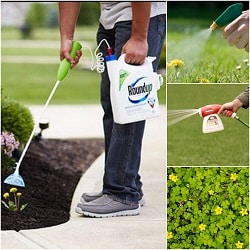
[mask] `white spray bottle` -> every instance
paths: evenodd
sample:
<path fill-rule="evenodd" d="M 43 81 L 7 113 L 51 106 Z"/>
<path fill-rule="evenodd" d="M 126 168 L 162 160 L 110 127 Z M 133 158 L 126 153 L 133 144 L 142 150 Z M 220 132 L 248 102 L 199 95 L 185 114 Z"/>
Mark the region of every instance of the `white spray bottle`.
<path fill-rule="evenodd" d="M 125 53 L 117 60 L 115 55 L 109 55 L 105 57 L 111 85 L 110 90 L 112 108 L 115 122 L 121 124 L 131 123 L 156 117 L 160 115 L 159 101 L 158 100 L 157 91 L 163 83 L 163 79 L 161 75 L 159 75 L 153 71 L 152 62 L 156 59 L 153 57 L 147 57 L 142 65 L 130 65 L 125 62 Z"/>

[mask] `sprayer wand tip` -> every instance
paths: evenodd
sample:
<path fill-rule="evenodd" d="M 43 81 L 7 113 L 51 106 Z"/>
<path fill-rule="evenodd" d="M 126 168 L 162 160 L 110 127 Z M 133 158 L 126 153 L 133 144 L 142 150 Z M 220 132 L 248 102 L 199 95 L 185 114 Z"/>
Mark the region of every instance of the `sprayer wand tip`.
<path fill-rule="evenodd" d="M 212 30 L 215 30 L 218 26 L 214 21 L 210 26 L 211 31 Z"/>

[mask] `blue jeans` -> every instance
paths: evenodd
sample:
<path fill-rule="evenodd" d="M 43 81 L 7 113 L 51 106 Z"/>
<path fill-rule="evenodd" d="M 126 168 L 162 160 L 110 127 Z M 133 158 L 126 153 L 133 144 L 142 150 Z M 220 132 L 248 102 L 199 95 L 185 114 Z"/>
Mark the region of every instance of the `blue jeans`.
<path fill-rule="evenodd" d="M 112 196 L 121 201 L 128 204 L 136 202 L 136 203 L 142 198 L 142 183 L 140 180 L 139 170 L 141 158 L 141 150 L 143 134 L 144 133 L 145 121 L 136 122 L 122 125 L 114 122 L 110 98 L 110 82 L 106 69 L 101 76 L 101 103 L 104 111 L 103 122 L 105 141 L 105 165 L 103 181 L 103 193 L 112 195 Z M 119 58 L 123 46 L 130 37 L 132 21 L 125 21 L 116 23 L 114 28 L 106 31 L 100 23 L 97 35 L 97 43 L 99 44 L 100 41 L 105 38 L 113 49 L 118 59 Z M 161 15 L 150 19 L 148 38 L 148 56 L 156 56 L 158 60 L 155 60 L 153 64 L 154 70 L 156 71 L 164 42 L 166 30 L 166 15 Z M 107 46 L 104 42 L 100 47 L 100 51 L 106 56 Z"/>

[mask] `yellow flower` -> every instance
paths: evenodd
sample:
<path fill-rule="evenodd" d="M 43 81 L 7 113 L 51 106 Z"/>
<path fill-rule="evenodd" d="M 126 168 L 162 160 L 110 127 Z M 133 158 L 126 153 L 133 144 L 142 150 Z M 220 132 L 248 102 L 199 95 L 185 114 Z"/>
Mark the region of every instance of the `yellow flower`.
<path fill-rule="evenodd" d="M 12 193 L 15 193 L 17 190 L 17 188 L 14 188 L 14 187 L 10 189 L 11 194 Z"/>
<path fill-rule="evenodd" d="M 167 239 L 169 239 L 173 238 L 173 236 L 172 232 L 167 232 Z"/>
<path fill-rule="evenodd" d="M 209 190 L 209 194 L 212 196 L 214 193 L 214 191 L 213 190 Z"/>
<path fill-rule="evenodd" d="M 222 214 L 222 210 L 224 210 L 220 207 L 218 205 L 215 209 L 215 214 L 217 215 Z"/>
<path fill-rule="evenodd" d="M 239 241 L 235 244 L 238 249 L 242 249 L 243 247 L 243 243 L 242 243 Z"/>
<path fill-rule="evenodd" d="M 172 68 L 170 67 L 177 68 L 184 66 L 184 62 L 182 60 L 178 59 L 175 59 L 173 60 L 168 63 L 167 62 L 167 67 L 169 67 Z"/>
<path fill-rule="evenodd" d="M 172 174 L 169 176 L 169 179 L 175 182 L 179 179 L 178 178 L 176 175 Z"/>
<path fill-rule="evenodd" d="M 249 214 L 248 213 L 247 209 L 243 209 L 242 207 L 242 211 L 241 209 L 240 213 L 242 216 Z"/>
<path fill-rule="evenodd" d="M 236 181 L 237 177 L 237 175 L 238 174 L 234 173 L 230 175 L 230 179 L 234 181 Z"/>
<path fill-rule="evenodd" d="M 197 77 L 196 80 L 200 83 L 210 83 L 210 81 L 208 79 L 204 78 Z"/>
<path fill-rule="evenodd" d="M 9 193 L 7 192 L 3 194 L 3 196 L 5 199 L 9 198 Z"/>
<path fill-rule="evenodd" d="M 19 191 L 16 195 L 18 196 L 16 197 L 19 197 L 23 194 L 20 192 Z"/>
<path fill-rule="evenodd" d="M 199 228 L 201 231 L 205 230 L 206 225 L 202 223 L 202 224 L 199 225 Z"/>

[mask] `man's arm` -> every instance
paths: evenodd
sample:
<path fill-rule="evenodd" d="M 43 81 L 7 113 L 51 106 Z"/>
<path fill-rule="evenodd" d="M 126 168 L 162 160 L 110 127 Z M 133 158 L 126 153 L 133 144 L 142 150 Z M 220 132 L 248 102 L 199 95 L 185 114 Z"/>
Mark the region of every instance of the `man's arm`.
<path fill-rule="evenodd" d="M 148 51 L 148 46 L 147 39 L 149 22 L 150 18 L 151 2 L 132 2 L 132 27 L 131 36 L 127 43 L 123 46 L 122 53 L 126 53 L 125 61 L 128 63 L 133 64 L 142 64 L 144 61 Z"/>
<path fill-rule="evenodd" d="M 218 112 L 218 113 L 223 115 L 226 116 L 231 116 L 231 112 L 229 111 L 237 112 L 239 108 L 244 107 L 242 108 L 246 108 L 245 109 L 249 107 L 249 85 L 245 90 L 232 101 L 227 103 L 223 104 Z"/>
<path fill-rule="evenodd" d="M 70 57 L 70 53 L 74 36 L 75 28 L 80 9 L 80 2 L 59 2 L 59 25 L 61 41 L 60 56 L 61 60 L 65 58 L 71 62 L 72 64 L 76 64 L 78 61 L 81 55 L 80 51 L 78 51 L 75 60 L 74 60 Z"/>

